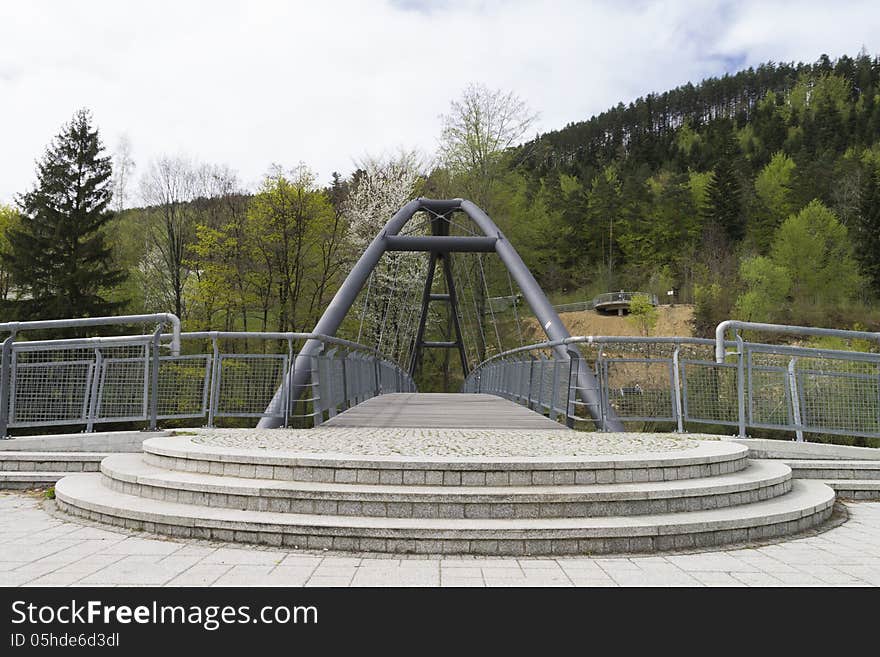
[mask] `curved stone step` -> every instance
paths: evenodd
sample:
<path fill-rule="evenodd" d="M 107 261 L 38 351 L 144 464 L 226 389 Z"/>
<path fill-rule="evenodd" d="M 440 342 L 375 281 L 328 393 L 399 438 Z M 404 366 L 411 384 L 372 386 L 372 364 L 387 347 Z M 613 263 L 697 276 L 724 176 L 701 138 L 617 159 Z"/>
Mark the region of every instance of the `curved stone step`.
<path fill-rule="evenodd" d="M 24 451 L 0 451 L 0 472 L 98 472 L 101 460 L 109 454 L 100 452 L 46 452 Z"/>
<path fill-rule="evenodd" d="M 830 480 L 824 479 L 822 481 L 836 491 L 838 497 L 854 500 L 880 500 L 880 479 L 869 479 L 863 480 L 851 479 Z"/>
<path fill-rule="evenodd" d="M 662 452 L 619 455 L 613 457 L 477 458 L 377 456 L 362 457 L 340 454 L 306 454 L 293 452 L 218 447 L 195 443 L 185 437 L 152 438 L 144 442 L 144 458 L 147 463 L 164 469 L 234 477 L 331 483 L 449 486 L 494 486 L 567 485 L 672 481 L 721 475 L 743 470 L 748 464 L 748 447 L 725 441 L 701 441 L 696 448 Z"/>
<path fill-rule="evenodd" d="M 794 477 L 827 480 L 855 479 L 864 480 L 880 480 L 880 461 L 868 460 L 857 461 L 853 460 L 843 460 L 785 459 L 781 461 L 790 466 Z"/>
<path fill-rule="evenodd" d="M 451 518 L 529 518 L 639 515 L 720 508 L 770 499 L 790 491 L 790 470 L 785 464 L 769 461 L 754 461 L 745 470 L 715 477 L 664 482 L 554 486 L 491 487 L 485 486 L 464 487 L 345 484 L 267 480 L 165 470 L 144 462 L 138 455 L 119 454 L 105 458 L 101 468 L 107 487 L 123 493 L 168 501 L 256 511 L 382 517 Z"/>
<path fill-rule="evenodd" d="M 174 536 L 308 548 L 404 553 L 533 554 L 583 554 L 639 552 L 698 547 L 778 537 L 815 527 L 831 515 L 835 497 L 834 491 L 818 481 L 794 481 L 790 493 L 767 501 L 716 510 L 628 517 L 523 519 L 445 519 L 379 518 L 293 514 L 206 507 L 155 500 L 119 493 L 103 486 L 100 474 L 80 474 L 67 476 L 56 484 L 56 499 L 61 511 L 111 524 Z"/>
<path fill-rule="evenodd" d="M 70 472 L 47 472 L 25 471 L 0 471 L 0 490 L 25 490 L 44 487 L 52 485 L 60 479 L 68 475 Z"/>

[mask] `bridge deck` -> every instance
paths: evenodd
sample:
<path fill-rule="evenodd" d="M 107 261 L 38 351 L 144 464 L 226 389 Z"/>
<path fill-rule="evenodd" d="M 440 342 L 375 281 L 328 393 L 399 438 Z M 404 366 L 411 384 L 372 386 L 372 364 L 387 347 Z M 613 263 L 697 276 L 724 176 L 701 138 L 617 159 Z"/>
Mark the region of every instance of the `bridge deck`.
<path fill-rule="evenodd" d="M 325 422 L 323 426 L 346 427 L 438 428 L 513 429 L 566 429 L 565 425 L 553 421 L 523 406 L 493 395 L 454 393 L 394 393 L 377 396 L 351 408 Z"/>

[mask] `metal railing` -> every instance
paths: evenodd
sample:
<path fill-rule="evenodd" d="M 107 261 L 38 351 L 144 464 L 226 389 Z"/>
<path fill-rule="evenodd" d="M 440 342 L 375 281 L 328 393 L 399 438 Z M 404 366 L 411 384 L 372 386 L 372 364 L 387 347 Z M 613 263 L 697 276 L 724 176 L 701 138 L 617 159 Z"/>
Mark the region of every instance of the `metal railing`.
<path fill-rule="evenodd" d="M 621 302 L 630 302 L 634 296 L 640 295 L 648 297 L 649 301 L 655 306 L 658 305 L 659 301 L 656 295 L 643 292 L 612 292 L 601 294 L 588 301 L 563 304 L 552 306 L 558 313 L 569 312 L 589 311 L 605 305 Z"/>
<path fill-rule="evenodd" d="M 477 366 L 466 379 L 462 391 L 494 394 L 522 404 L 570 426 L 592 422 L 590 410 L 603 418 L 612 412 L 624 422 L 665 424 L 679 431 L 700 426 L 731 426 L 743 437 L 750 428 L 790 431 L 801 441 L 805 433 L 873 437 L 880 437 L 880 354 L 747 342 L 738 335 L 731 342 L 720 336 L 722 361 L 715 360 L 716 340 L 693 338 L 609 337 L 585 336 L 527 346 L 496 355 Z M 598 384 L 599 409 L 587 409 L 580 399 L 576 373 L 580 367 L 590 367 Z M 551 348 L 560 345 L 578 345 L 569 350 L 569 359 L 558 358 Z M 850 339 L 866 337 L 861 333 L 841 331 L 835 335 Z"/>
<path fill-rule="evenodd" d="M 311 333 L 195 332 L 179 334 L 180 351 L 163 350 L 159 327 L 153 335 L 9 342 L 0 407 L 5 412 L 0 425 L 0 436 L 6 437 L 8 429 L 63 425 L 83 425 L 87 432 L 102 423 L 146 422 L 151 429 L 161 420 L 190 420 L 213 426 L 219 418 L 262 418 L 276 413 L 283 425 L 313 426 L 364 400 L 386 392 L 415 392 L 414 382 L 406 372 L 373 349 L 341 339 Z M 287 373 L 304 341 L 317 339 L 325 348 L 312 357 L 307 386 L 299 390 L 289 390 Z M 284 402 L 273 411 L 266 410 L 278 389 Z"/>

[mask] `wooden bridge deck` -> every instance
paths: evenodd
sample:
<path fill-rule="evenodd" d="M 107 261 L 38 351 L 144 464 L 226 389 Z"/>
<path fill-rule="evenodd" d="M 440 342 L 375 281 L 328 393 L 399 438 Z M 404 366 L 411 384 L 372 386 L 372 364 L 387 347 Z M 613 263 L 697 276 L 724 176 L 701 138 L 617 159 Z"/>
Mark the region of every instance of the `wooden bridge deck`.
<path fill-rule="evenodd" d="M 394 393 L 377 396 L 351 408 L 325 422 L 323 426 L 347 427 L 436 428 L 512 429 L 550 429 L 565 430 L 565 426 L 520 405 L 493 395 L 454 393 Z"/>

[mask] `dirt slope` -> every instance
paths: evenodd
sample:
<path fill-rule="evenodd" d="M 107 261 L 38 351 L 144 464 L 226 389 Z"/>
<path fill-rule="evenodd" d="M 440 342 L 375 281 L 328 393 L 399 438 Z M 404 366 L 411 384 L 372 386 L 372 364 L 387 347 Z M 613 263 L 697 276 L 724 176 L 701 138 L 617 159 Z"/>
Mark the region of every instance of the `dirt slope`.
<path fill-rule="evenodd" d="M 603 315 L 593 311 L 561 313 L 560 316 L 567 327 L 571 335 L 620 336 L 630 336 L 639 335 L 639 328 L 625 317 Z M 674 306 L 658 306 L 658 323 L 650 335 L 655 336 L 692 336 L 692 328 L 690 323 L 693 317 L 693 305 L 678 304 Z M 527 327 L 526 332 L 536 340 L 543 339 L 543 333 L 537 323 L 532 317 L 526 321 Z"/>

